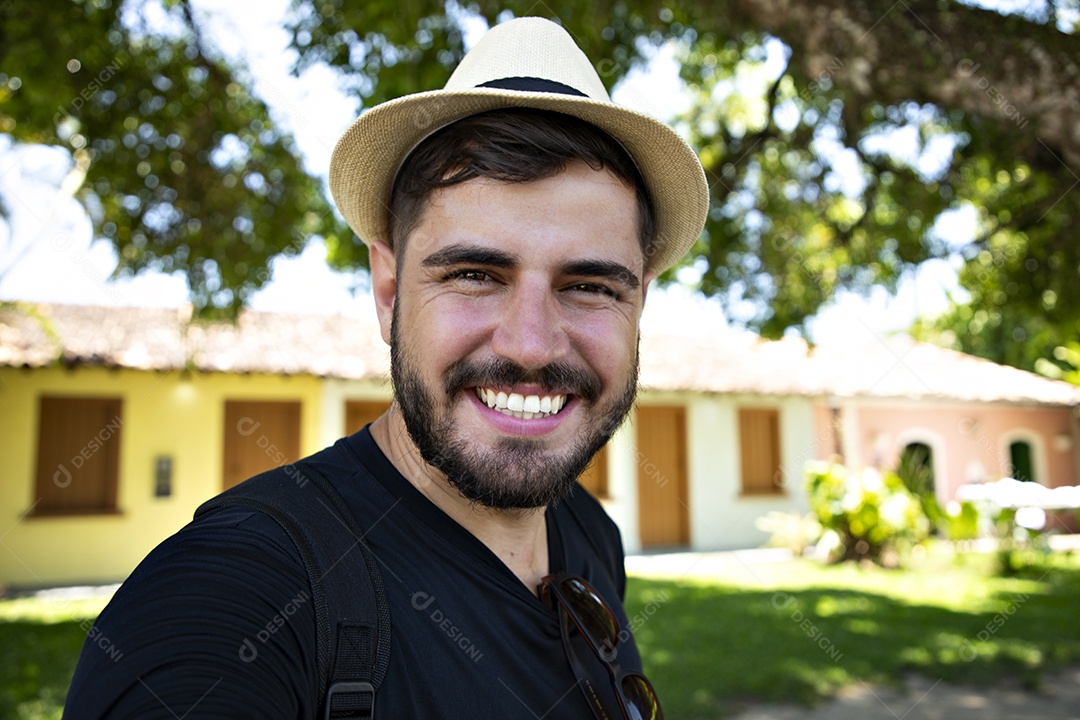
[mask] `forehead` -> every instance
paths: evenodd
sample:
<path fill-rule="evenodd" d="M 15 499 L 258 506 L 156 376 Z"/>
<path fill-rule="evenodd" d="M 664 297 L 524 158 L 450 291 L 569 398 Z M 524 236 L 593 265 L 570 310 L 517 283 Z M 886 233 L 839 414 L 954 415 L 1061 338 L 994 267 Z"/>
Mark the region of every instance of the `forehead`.
<path fill-rule="evenodd" d="M 406 243 L 405 258 L 408 265 L 420 263 L 426 257 L 450 244 L 465 244 L 501 250 L 520 257 L 523 262 L 540 263 L 592 258 L 622 262 L 637 270 L 643 269 L 644 259 L 640 245 L 636 196 L 633 189 L 607 170 L 595 170 L 583 162 L 574 162 L 554 176 L 530 182 L 508 183 L 481 177 L 433 191 L 418 222 Z"/>

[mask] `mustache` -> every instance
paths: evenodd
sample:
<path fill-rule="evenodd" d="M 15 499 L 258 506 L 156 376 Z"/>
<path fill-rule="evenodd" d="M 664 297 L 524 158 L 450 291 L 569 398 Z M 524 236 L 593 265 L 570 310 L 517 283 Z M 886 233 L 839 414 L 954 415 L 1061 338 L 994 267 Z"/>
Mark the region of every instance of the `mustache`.
<path fill-rule="evenodd" d="M 538 386 L 546 393 L 569 392 L 590 403 L 595 402 L 601 394 L 601 382 L 595 375 L 583 369 L 559 362 L 549 364 L 538 369 L 530 371 L 509 360 L 496 358 L 487 361 L 477 362 L 462 359 L 453 364 L 447 371 L 443 383 L 446 394 L 451 395 L 471 386 L 512 386 L 518 384 L 533 384 Z"/>

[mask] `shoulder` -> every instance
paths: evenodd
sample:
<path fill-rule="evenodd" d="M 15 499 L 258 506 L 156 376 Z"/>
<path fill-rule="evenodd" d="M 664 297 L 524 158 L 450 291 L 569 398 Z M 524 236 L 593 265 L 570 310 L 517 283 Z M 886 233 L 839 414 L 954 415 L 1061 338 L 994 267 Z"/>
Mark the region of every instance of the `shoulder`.
<path fill-rule="evenodd" d="M 621 537 L 618 527 L 608 514 L 599 501 L 581 485 L 575 484 L 572 492 L 556 508 L 563 508 L 564 514 L 588 531 L 603 537 L 607 540 L 616 542 L 621 546 Z"/>
<path fill-rule="evenodd" d="M 575 485 L 572 493 L 555 507 L 557 521 L 567 542 L 566 552 L 573 553 L 588 551 L 597 558 L 617 589 L 621 597 L 625 592 L 625 555 L 619 528 L 596 498 L 579 485 Z"/>
<path fill-rule="evenodd" d="M 129 577 L 95 623 L 79 659 L 68 700 L 68 717 L 171 717 L 169 710 L 181 715 L 199 702 L 199 716 L 294 716 L 316 689 L 314 616 L 306 571 L 290 538 L 271 517 L 250 509 L 226 506 L 197 518 L 152 551 Z M 105 653 L 90 639 L 105 637 L 115 652 Z"/>

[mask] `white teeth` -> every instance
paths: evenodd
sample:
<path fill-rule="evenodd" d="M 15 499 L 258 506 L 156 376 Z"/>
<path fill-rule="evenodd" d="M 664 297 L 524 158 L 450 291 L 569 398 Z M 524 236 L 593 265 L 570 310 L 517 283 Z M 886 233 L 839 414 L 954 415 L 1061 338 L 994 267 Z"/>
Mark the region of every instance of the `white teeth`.
<path fill-rule="evenodd" d="M 537 395 L 526 395 L 519 393 L 510 393 L 477 387 L 476 391 L 478 398 L 489 407 L 510 416 L 522 419 L 531 419 L 539 417 L 544 417 L 558 413 L 566 405 L 566 395 L 541 396 Z"/>

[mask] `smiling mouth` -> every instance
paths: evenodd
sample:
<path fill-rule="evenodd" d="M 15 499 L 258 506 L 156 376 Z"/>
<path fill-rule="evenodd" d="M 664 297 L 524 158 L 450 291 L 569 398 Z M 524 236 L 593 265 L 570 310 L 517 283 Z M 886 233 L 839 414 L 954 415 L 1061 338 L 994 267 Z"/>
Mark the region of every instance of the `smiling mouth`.
<path fill-rule="evenodd" d="M 490 408 L 509 416 L 527 420 L 552 416 L 558 414 L 566 405 L 569 396 L 564 394 L 556 395 L 525 395 L 518 393 L 509 393 L 489 388 L 476 387 L 475 391 L 478 398 Z"/>

